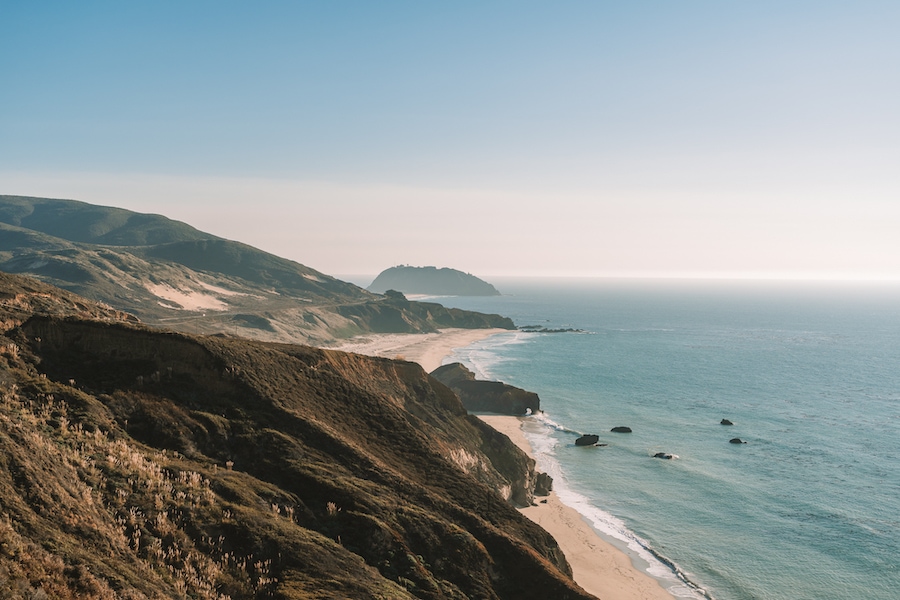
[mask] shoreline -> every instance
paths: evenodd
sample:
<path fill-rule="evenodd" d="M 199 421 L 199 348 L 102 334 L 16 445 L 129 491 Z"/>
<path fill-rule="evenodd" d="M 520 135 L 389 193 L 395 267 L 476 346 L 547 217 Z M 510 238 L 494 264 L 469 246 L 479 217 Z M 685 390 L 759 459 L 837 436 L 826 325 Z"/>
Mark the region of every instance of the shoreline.
<path fill-rule="evenodd" d="M 514 330 L 496 328 L 488 329 L 473 329 L 449 328 L 433 333 L 390 334 L 373 334 L 354 337 L 344 341 L 343 343 L 324 348 L 372 356 L 405 360 L 417 363 L 429 374 L 442 365 L 443 359 L 451 355 L 454 349 L 465 347 L 492 336 L 503 333 L 514 333 Z"/>
<path fill-rule="evenodd" d="M 606 600 L 674 600 L 674 596 L 664 589 L 658 580 L 634 566 L 630 556 L 600 536 L 580 513 L 560 500 L 555 492 L 551 492 L 543 504 L 544 498 L 536 499 L 537 505 L 519 509 L 522 514 L 545 529 L 554 537 L 572 568 L 575 582 L 590 593 Z M 475 414 L 495 429 L 503 433 L 530 457 L 534 458 L 532 448 L 522 430 L 523 418 L 496 414 Z"/>
<path fill-rule="evenodd" d="M 572 568 L 574 581 L 589 593 L 605 600 L 675 600 L 673 596 L 663 588 L 660 582 L 634 565 L 629 555 L 601 537 L 575 509 L 563 503 L 552 491 L 543 504 L 544 498 L 536 499 L 538 504 L 518 510 L 525 516 L 546 530 L 557 542 Z M 353 338 L 332 349 L 388 358 L 398 358 L 418 363 L 429 373 L 440 366 L 443 360 L 456 349 L 465 347 L 497 334 L 513 332 L 503 329 L 444 329 L 437 333 L 421 334 L 375 334 Z M 523 418 L 514 416 L 487 414 L 475 414 L 481 419 L 506 436 L 529 456 L 534 458 L 532 449 L 522 430 Z"/>

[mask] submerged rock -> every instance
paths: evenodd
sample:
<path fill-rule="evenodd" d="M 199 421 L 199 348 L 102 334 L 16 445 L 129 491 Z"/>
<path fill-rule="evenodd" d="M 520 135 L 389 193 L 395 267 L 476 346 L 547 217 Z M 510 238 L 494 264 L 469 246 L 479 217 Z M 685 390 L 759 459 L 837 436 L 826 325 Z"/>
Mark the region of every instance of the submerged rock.
<path fill-rule="evenodd" d="M 632 433 L 632 429 L 630 427 L 624 426 L 617 426 L 613 427 L 610 431 L 612 432 L 621 433 Z"/>
<path fill-rule="evenodd" d="M 732 438 L 732 439 L 728 441 L 732 444 L 745 444 L 748 442 L 741 440 L 742 439 L 735 437 L 737 438 Z"/>
<path fill-rule="evenodd" d="M 654 458 L 667 459 L 669 460 L 677 458 L 677 455 L 669 453 L 661 452 L 657 453 L 653 455 Z"/>
<path fill-rule="evenodd" d="M 725 425 L 729 426 L 733 425 L 733 422 L 728 419 L 724 419 L 724 417 L 720 422 L 721 425 Z"/>

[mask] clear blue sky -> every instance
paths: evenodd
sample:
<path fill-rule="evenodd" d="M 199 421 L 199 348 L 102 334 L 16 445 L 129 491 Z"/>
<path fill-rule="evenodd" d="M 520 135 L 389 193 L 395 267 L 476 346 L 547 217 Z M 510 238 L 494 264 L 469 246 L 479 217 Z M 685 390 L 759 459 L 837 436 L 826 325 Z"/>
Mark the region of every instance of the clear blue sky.
<path fill-rule="evenodd" d="M 900 276 L 900 2 L 643 2 L 6 2 L 0 2 L 0 193 L 63 197 L 163 214 L 294 259 L 329 273 L 373 273 L 399 263 L 456 267 L 478 274 L 873 276 Z"/>

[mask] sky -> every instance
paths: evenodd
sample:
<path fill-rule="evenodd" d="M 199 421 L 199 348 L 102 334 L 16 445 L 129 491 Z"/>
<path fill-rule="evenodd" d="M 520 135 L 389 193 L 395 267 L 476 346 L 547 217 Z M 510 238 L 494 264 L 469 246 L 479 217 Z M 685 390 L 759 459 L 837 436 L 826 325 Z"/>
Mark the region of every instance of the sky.
<path fill-rule="evenodd" d="M 479 275 L 900 279 L 900 1 L 757 1 L 499 2 L 342 1 L 0 2 L 0 194 L 65 198 L 169 216 L 219 236 L 244 242 L 331 274 L 374 274 L 397 264 L 449 266 Z"/>

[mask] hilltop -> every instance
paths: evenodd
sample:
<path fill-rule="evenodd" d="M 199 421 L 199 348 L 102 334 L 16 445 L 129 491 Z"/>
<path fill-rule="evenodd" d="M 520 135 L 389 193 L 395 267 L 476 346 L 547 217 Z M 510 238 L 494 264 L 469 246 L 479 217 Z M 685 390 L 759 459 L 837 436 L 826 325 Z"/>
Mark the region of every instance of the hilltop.
<path fill-rule="evenodd" d="M 513 507 L 531 502 L 536 476 L 533 462 L 502 435 L 467 413 L 455 395 L 415 364 L 300 346 L 152 330 L 125 314 L 26 278 L 0 274 L 0 575 L 0 595 L 10 597 L 99 598 L 489 598 L 591 598 L 571 581 L 569 566 L 552 538 Z"/>
<path fill-rule="evenodd" d="M 77 201 L 0 195 L 0 271 L 31 275 L 51 284 L 135 315 L 145 324 L 204 334 L 221 333 L 267 341 L 325 343 L 363 333 L 402 333 L 429 332 L 448 327 L 515 329 L 511 320 L 499 316 L 447 309 L 437 304 L 400 303 L 297 263 L 238 242 L 224 239 L 159 215 L 143 214 L 117 208 L 97 206 Z"/>
<path fill-rule="evenodd" d="M 394 290 L 407 294 L 476 296 L 487 296 L 500 295 L 499 291 L 491 284 L 473 275 L 451 268 L 437 268 L 432 266 L 418 267 L 400 265 L 383 270 L 368 287 L 369 292 L 382 293 L 388 290 Z"/>

